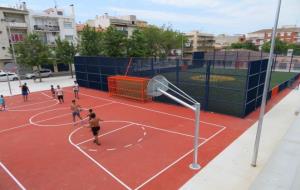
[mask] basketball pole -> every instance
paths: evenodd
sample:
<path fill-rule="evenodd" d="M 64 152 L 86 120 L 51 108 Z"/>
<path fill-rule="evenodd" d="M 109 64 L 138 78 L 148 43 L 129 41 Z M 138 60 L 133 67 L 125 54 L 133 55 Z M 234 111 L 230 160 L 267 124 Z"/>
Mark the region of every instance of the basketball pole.
<path fill-rule="evenodd" d="M 14 59 L 14 63 L 15 63 L 17 67 L 17 71 L 19 84 L 21 87 L 21 82 L 20 78 L 19 69 L 17 65 L 17 62 L 15 52 L 14 45 L 11 38 L 12 37 L 11 34 L 10 24 L 7 23 L 9 22 L 6 22 L 7 24 L 8 29 L 9 33 L 9 37 L 12 48 L 13 57 Z"/>
<path fill-rule="evenodd" d="M 275 43 L 275 40 L 277 28 L 279 17 L 281 4 L 281 0 L 278 0 L 278 5 L 276 13 L 275 21 L 272 33 L 271 47 L 270 50 L 268 64 L 266 74 L 265 83 L 263 93 L 262 101 L 261 105 L 259 118 L 257 130 L 254 147 L 254 151 L 251 165 L 254 167 L 256 167 L 257 163 L 258 152 L 261 134 L 263 121 L 265 112 L 265 110 L 267 95 L 269 86 L 269 82 L 271 73 L 272 62 Z"/>
<path fill-rule="evenodd" d="M 191 105 L 170 94 L 159 88 L 157 90 L 166 96 L 175 101 L 178 103 L 182 104 L 182 105 L 191 109 L 195 112 L 195 126 L 194 143 L 194 150 L 193 163 L 190 164 L 189 167 L 194 170 L 198 170 L 202 167 L 197 163 L 198 161 L 198 148 L 199 146 L 198 141 L 199 135 L 200 117 L 200 103 L 195 103 L 194 106 Z"/>

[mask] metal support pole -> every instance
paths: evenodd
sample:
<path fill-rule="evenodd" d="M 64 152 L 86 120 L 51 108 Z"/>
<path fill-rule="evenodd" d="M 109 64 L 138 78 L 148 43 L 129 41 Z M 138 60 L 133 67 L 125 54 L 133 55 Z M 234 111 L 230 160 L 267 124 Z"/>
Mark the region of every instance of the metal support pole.
<path fill-rule="evenodd" d="M 259 119 L 258 124 L 256 136 L 254 147 L 254 151 L 251 165 L 256 168 L 258 152 L 260 139 L 263 121 L 265 110 L 266 101 L 267 97 L 268 87 L 269 85 L 270 75 L 272 67 L 273 52 L 274 52 L 275 41 L 276 33 L 278 22 L 280 12 L 281 0 L 278 0 L 278 6 L 277 8 L 275 21 L 272 33 L 272 38 L 270 51 L 267 69 L 266 74 L 265 82 L 264 87 L 262 101 L 260 111 Z"/>
<path fill-rule="evenodd" d="M 181 104 L 182 105 L 191 109 L 195 112 L 195 126 L 194 143 L 194 151 L 193 162 L 189 167 L 194 170 L 197 170 L 201 168 L 201 166 L 197 163 L 198 161 L 198 146 L 199 146 L 198 142 L 199 136 L 200 118 L 200 103 L 196 102 L 194 106 L 190 105 L 187 103 L 170 94 L 169 93 L 162 90 L 158 88 L 157 90 L 171 99 Z"/>
<path fill-rule="evenodd" d="M 6 22 L 8 27 L 9 35 L 10 43 L 12 47 L 12 51 L 14 60 L 14 62 L 17 66 L 17 60 L 16 59 L 14 45 L 11 38 L 11 33 L 10 24 L 7 23 L 9 22 Z M 19 77 L 18 76 L 19 84 L 21 87 L 21 82 L 19 72 L 19 67 L 17 70 L 17 73 Z"/>
<path fill-rule="evenodd" d="M 292 54 L 290 62 L 289 71 L 290 72 L 291 72 L 291 68 L 293 63 L 293 54 Z"/>
<path fill-rule="evenodd" d="M 194 142 L 194 155 L 193 162 L 194 163 L 190 164 L 190 168 L 194 170 L 198 170 L 202 167 L 198 164 L 198 145 L 199 147 L 198 141 L 199 133 L 200 117 L 200 103 L 196 103 L 195 106 L 196 110 L 195 111 L 195 125 Z"/>
<path fill-rule="evenodd" d="M 7 80 L 10 93 L 11 96 L 12 94 L 11 86 L 8 74 L 8 72 L 6 72 Z"/>

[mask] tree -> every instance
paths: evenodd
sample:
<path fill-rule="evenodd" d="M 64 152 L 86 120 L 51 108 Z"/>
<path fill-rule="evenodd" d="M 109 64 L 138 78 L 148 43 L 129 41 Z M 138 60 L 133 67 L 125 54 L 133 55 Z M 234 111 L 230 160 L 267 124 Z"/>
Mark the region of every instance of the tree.
<path fill-rule="evenodd" d="M 279 40 L 281 39 L 276 38 L 275 41 L 274 53 L 277 54 L 284 54 L 287 52 L 288 46 L 287 48 L 287 43 L 283 41 Z M 262 46 L 262 51 L 265 52 L 269 52 L 270 50 L 271 44 L 270 40 L 269 42 L 265 42 Z"/>
<path fill-rule="evenodd" d="M 80 42 L 79 51 L 81 55 L 92 56 L 100 55 L 102 51 L 102 33 L 95 30 L 97 29 L 90 27 L 87 24 L 83 29 L 80 34 Z"/>
<path fill-rule="evenodd" d="M 244 42 L 232 43 L 230 47 L 233 49 L 245 49 L 250 50 L 257 51 L 258 49 L 252 42 L 248 41 Z"/>
<path fill-rule="evenodd" d="M 147 40 L 145 36 L 144 32 L 139 29 L 136 29 L 133 33 L 131 37 L 128 40 L 127 46 L 128 44 L 127 51 L 127 55 L 130 57 L 146 57 L 148 52 L 149 52 L 147 48 Z"/>
<path fill-rule="evenodd" d="M 155 26 L 151 26 L 147 27 L 142 30 L 145 36 L 147 43 L 146 41 L 148 51 L 147 52 L 147 56 L 150 57 L 158 57 L 161 53 L 161 36 L 162 30 L 159 28 Z"/>
<path fill-rule="evenodd" d="M 300 44 L 288 44 L 287 47 L 287 49 L 293 49 L 293 55 L 300 55 Z"/>
<path fill-rule="evenodd" d="M 76 55 L 77 51 L 77 50 L 73 43 L 66 40 L 62 40 L 59 38 L 55 40 L 56 44 L 56 45 L 55 49 L 54 47 L 55 55 L 58 64 L 59 63 L 67 64 L 69 65 L 70 73 L 73 79 L 73 70 L 72 65 L 74 61 L 74 56 Z"/>
<path fill-rule="evenodd" d="M 50 50 L 47 45 L 42 42 L 37 33 L 30 33 L 22 42 L 18 42 L 15 46 L 15 52 L 18 63 L 21 64 L 27 65 L 31 67 L 37 67 L 39 75 L 40 82 L 42 81 L 40 71 L 41 66 L 44 64 L 48 64 L 53 63 L 53 62 Z"/>
<path fill-rule="evenodd" d="M 103 34 L 102 44 L 103 46 L 103 55 L 107 56 L 116 57 L 122 57 L 126 55 L 127 45 L 127 35 L 125 32 L 117 30 L 115 27 L 110 26 L 107 29 Z"/>
<path fill-rule="evenodd" d="M 183 44 L 184 44 L 187 42 L 187 38 L 180 33 L 171 29 L 170 27 L 165 28 L 167 29 L 162 28 L 161 39 L 161 47 L 163 50 L 163 56 L 167 56 L 171 54 L 171 50 L 173 49 L 177 49 L 182 48 Z"/>

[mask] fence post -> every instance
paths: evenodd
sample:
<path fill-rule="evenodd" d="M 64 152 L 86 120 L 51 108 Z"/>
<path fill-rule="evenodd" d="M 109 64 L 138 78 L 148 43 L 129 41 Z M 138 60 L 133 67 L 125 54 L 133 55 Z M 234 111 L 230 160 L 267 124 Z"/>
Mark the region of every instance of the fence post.
<path fill-rule="evenodd" d="M 291 69 L 293 61 L 293 54 L 292 54 L 290 62 L 289 71 L 290 73 L 291 71 Z"/>
<path fill-rule="evenodd" d="M 207 65 L 206 70 L 206 74 L 205 87 L 205 91 L 204 106 L 204 110 L 208 110 L 209 93 L 210 85 L 210 69 L 211 61 L 208 61 L 206 65 Z"/>
<path fill-rule="evenodd" d="M 179 63 L 179 59 L 176 59 L 176 86 L 180 85 L 179 84 L 179 70 L 180 68 Z M 181 57 L 181 59 L 182 59 L 182 58 Z M 181 61 L 182 63 L 182 60 Z"/>
<path fill-rule="evenodd" d="M 153 64 L 154 58 L 152 56 L 151 61 L 151 67 L 152 75 L 154 76 L 155 75 L 154 68 L 154 62 Z"/>

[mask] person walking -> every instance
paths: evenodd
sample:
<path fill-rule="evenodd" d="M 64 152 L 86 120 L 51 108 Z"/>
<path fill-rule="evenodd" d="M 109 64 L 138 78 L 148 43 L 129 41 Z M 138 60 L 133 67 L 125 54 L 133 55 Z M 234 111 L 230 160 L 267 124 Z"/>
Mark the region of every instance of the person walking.
<path fill-rule="evenodd" d="M 93 135 L 94 136 L 94 140 L 93 142 L 98 145 L 102 145 L 101 144 L 99 141 L 98 137 L 100 129 L 100 125 L 99 122 L 102 121 L 104 121 L 97 117 L 96 118 L 96 114 L 94 113 L 92 113 L 90 117 L 91 117 L 91 120 L 89 122 L 89 126 L 87 127 L 90 127 Z"/>
<path fill-rule="evenodd" d="M 60 104 L 64 103 L 64 93 L 62 87 L 61 89 L 59 85 L 57 85 L 56 94 L 57 97 L 60 103 Z"/>
<path fill-rule="evenodd" d="M 73 121 L 74 127 L 76 124 L 76 115 L 81 121 L 82 119 L 82 118 L 80 114 L 81 110 L 81 106 L 80 105 L 76 103 L 76 100 L 72 100 L 71 107 Z"/>
<path fill-rule="evenodd" d="M 28 94 L 30 93 L 29 89 L 27 85 L 27 83 L 24 83 L 21 87 L 22 94 L 24 102 L 28 101 Z"/>
<path fill-rule="evenodd" d="M 75 99 L 79 99 L 79 86 L 77 82 L 78 81 L 74 81 L 73 91 L 74 93 Z"/>

